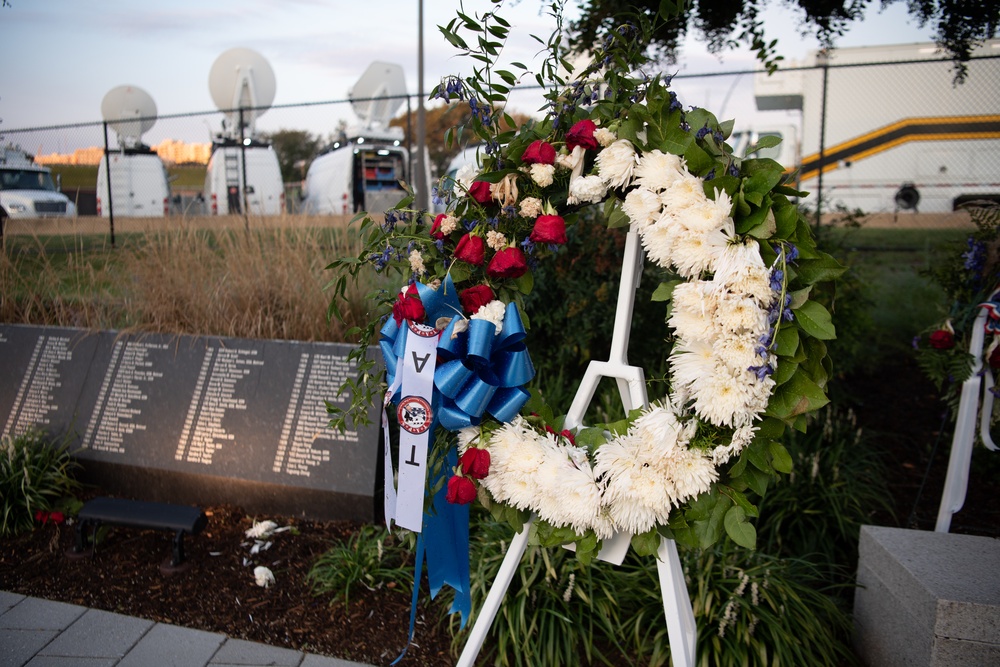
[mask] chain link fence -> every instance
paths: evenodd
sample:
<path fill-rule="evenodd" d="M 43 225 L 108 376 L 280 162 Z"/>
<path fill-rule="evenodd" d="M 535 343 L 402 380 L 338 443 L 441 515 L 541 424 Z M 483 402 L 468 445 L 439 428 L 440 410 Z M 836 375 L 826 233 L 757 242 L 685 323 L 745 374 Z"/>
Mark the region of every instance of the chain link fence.
<path fill-rule="evenodd" d="M 414 172 L 409 149 L 415 128 L 374 137 L 367 146 L 352 146 L 360 158 L 327 180 L 326 206 L 308 210 L 304 185 L 317 156 L 344 142 L 342 118 L 352 116 L 346 100 L 272 106 L 256 124 L 236 119 L 253 109 L 162 115 L 140 142 L 119 123 L 95 122 L 1 131 L 3 234 L 107 234 L 190 225 L 288 224 L 320 226 L 399 195 L 394 183 Z M 737 122 L 731 144 L 741 154 L 769 133 L 782 136 L 783 143 L 762 153 L 798 169 L 800 189 L 812 193 L 801 202 L 818 215 L 851 208 L 898 225 L 901 215 L 914 224 L 966 225 L 956 206 L 976 198 L 1000 199 L 1000 43 L 993 41 L 987 54 L 970 61 L 965 83 L 955 84 L 953 64 L 916 50 L 903 61 L 875 62 L 870 49 L 841 49 L 809 66 L 784 68 L 769 77 L 754 70 L 675 75 L 672 84 L 684 104 L 712 109 L 720 119 L 735 117 Z M 544 103 L 541 88 L 526 86 L 515 94 L 518 105 L 532 114 Z M 288 154 L 303 146 L 264 139 L 299 131 L 308 154 Z M 405 109 L 416 109 L 416 97 L 408 96 Z"/>

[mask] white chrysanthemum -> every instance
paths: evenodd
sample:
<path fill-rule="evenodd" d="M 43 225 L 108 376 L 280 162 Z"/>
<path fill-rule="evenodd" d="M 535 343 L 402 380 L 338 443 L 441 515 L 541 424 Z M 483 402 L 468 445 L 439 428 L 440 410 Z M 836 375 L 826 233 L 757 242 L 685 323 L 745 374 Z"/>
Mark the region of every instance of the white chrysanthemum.
<path fill-rule="evenodd" d="M 617 135 L 609 129 L 602 127 L 598 127 L 594 133 L 594 137 L 602 147 L 608 147 L 617 139 Z"/>
<path fill-rule="evenodd" d="M 274 533 L 278 526 L 274 521 L 267 520 L 262 522 L 254 522 L 253 527 L 244 532 L 247 538 L 258 539 L 266 538 Z"/>
<path fill-rule="evenodd" d="M 727 237 L 719 230 L 703 232 L 683 228 L 684 232 L 676 230 L 671 250 L 671 260 L 678 274 L 686 278 L 690 278 L 698 276 L 704 272 L 709 272 L 714 270 L 716 259 L 729 242 Z"/>
<path fill-rule="evenodd" d="M 526 197 L 521 202 L 519 208 L 519 212 L 522 217 L 529 218 L 536 218 L 541 214 L 543 205 L 541 199 L 534 197 Z"/>
<path fill-rule="evenodd" d="M 426 271 L 421 253 L 416 249 L 412 249 L 408 257 L 411 270 L 418 275 L 423 275 Z"/>
<path fill-rule="evenodd" d="M 549 164 L 535 163 L 530 166 L 530 175 L 535 184 L 542 188 L 550 186 L 553 182 L 555 167 Z"/>
<path fill-rule="evenodd" d="M 659 195 L 662 203 L 667 210 L 674 212 L 703 203 L 707 198 L 704 191 L 703 179 L 686 172 L 682 176 L 673 182 L 670 187 Z"/>
<path fill-rule="evenodd" d="M 596 162 L 600 176 L 609 188 L 619 188 L 626 187 L 631 181 L 635 167 L 638 163 L 639 158 L 632 143 L 626 139 L 620 139 L 605 148 L 597 155 Z"/>
<path fill-rule="evenodd" d="M 675 463 L 675 474 L 673 478 L 674 486 L 679 502 L 683 502 L 709 490 L 712 483 L 718 480 L 718 473 L 712 461 L 697 450 L 686 450 L 683 456 L 678 457 Z"/>
<path fill-rule="evenodd" d="M 506 310 L 506 304 L 499 300 L 493 300 L 481 307 L 470 319 L 478 319 L 487 320 L 493 323 L 496 327 L 495 336 L 501 333 Z"/>
<path fill-rule="evenodd" d="M 759 366 L 763 361 L 757 352 L 758 336 L 752 333 L 738 333 L 726 332 L 714 341 L 713 348 L 716 357 L 732 369 L 745 370 L 753 366 Z"/>
<path fill-rule="evenodd" d="M 597 203 L 603 200 L 607 192 L 607 186 L 600 176 L 591 175 L 581 177 L 571 180 L 567 200 L 568 203 Z"/>
<path fill-rule="evenodd" d="M 716 446 L 712 452 L 712 459 L 714 464 L 718 466 L 727 463 L 731 457 L 742 451 L 753 439 L 756 428 L 749 424 L 745 424 L 735 429 L 732 439 L 729 444 Z"/>
<path fill-rule="evenodd" d="M 770 272 L 763 263 L 756 240 L 748 238 L 741 243 L 731 243 L 717 256 L 715 264 L 715 280 L 733 292 L 752 297 L 766 307 L 772 302 L 774 296 L 770 286 Z"/>
<path fill-rule="evenodd" d="M 696 201 L 676 212 L 677 217 L 685 227 L 694 231 L 706 232 L 723 228 L 726 221 L 730 216 L 732 206 L 730 198 L 724 191 L 715 190 L 716 199 L 713 200 L 703 196 L 700 201 Z"/>
<path fill-rule="evenodd" d="M 654 224 L 646 228 L 640 235 L 640 239 L 649 259 L 662 268 L 672 269 L 672 256 L 676 235 L 676 226 L 668 219 L 661 218 Z"/>
<path fill-rule="evenodd" d="M 626 435 L 604 444 L 596 450 L 595 473 L 604 480 L 604 496 L 605 506 L 614 524 L 623 532 L 641 533 L 648 530 L 657 523 L 658 516 L 657 509 L 663 510 L 665 504 L 669 513 L 670 500 L 661 478 L 653 467 L 640 462 L 637 451 L 641 444 L 636 437 Z"/>
<path fill-rule="evenodd" d="M 694 400 L 694 409 L 699 416 L 715 425 L 732 427 L 739 424 L 747 423 L 756 413 L 750 405 L 753 399 L 750 386 L 747 382 L 746 372 L 735 373 L 728 367 L 722 364 L 716 364 L 711 372 L 691 387 Z"/>
<path fill-rule="evenodd" d="M 768 327 L 767 312 L 760 307 L 757 300 L 721 289 L 717 309 L 714 315 L 719 328 L 734 332 L 749 332 L 756 338 L 766 332 Z"/>
<path fill-rule="evenodd" d="M 716 337 L 715 314 L 719 297 L 713 284 L 708 281 L 692 281 L 678 284 L 674 289 L 672 300 L 673 305 L 668 325 L 674 329 L 677 336 L 684 340 L 710 342 Z"/>
<path fill-rule="evenodd" d="M 634 173 L 635 180 L 641 186 L 657 192 L 667 189 L 677 180 L 687 173 L 686 167 L 683 158 L 671 153 L 664 153 L 657 149 L 642 155 Z"/>
<path fill-rule="evenodd" d="M 685 434 L 685 429 L 674 413 L 669 408 L 661 406 L 654 406 L 638 418 L 633 425 L 636 435 L 644 441 L 650 443 L 653 450 L 657 452 L 660 457 L 669 456 L 679 447 L 686 447 L 686 441 L 682 438 Z"/>
<path fill-rule="evenodd" d="M 496 251 L 498 251 L 506 247 L 508 243 L 506 236 L 501 232 L 492 229 L 487 232 L 486 239 L 487 246 Z"/>
<path fill-rule="evenodd" d="M 716 371 L 717 360 L 715 359 L 711 343 L 694 340 L 680 340 L 675 346 L 669 360 L 671 371 L 675 387 L 680 388 L 688 388 L 693 396 L 696 392 L 695 387 L 704 381 L 708 377 L 714 375 Z"/>
<path fill-rule="evenodd" d="M 640 234 L 655 222 L 662 212 L 662 205 L 657 194 L 646 188 L 637 188 L 630 191 L 626 196 L 622 205 L 622 210 L 636 226 Z"/>
<path fill-rule="evenodd" d="M 479 427 L 475 426 L 471 426 L 457 430 L 457 437 L 458 451 L 461 456 L 468 449 L 470 445 L 478 445 L 481 437 L 481 432 Z"/>
<path fill-rule="evenodd" d="M 459 168 L 455 176 L 455 183 L 454 192 L 456 196 L 462 197 L 466 196 L 470 187 L 475 180 L 478 174 L 475 164 L 468 163 Z"/>
<path fill-rule="evenodd" d="M 458 228 L 459 220 L 454 216 L 449 214 L 441 220 L 441 223 L 439 228 L 440 234 L 449 235 Z"/>

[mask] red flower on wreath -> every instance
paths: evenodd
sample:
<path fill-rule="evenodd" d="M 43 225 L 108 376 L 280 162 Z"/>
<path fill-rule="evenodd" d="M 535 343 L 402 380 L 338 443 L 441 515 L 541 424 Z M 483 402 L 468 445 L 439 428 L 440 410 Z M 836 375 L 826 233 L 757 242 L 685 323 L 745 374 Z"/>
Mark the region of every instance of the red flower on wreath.
<path fill-rule="evenodd" d="M 531 241 L 535 243 L 556 244 L 564 244 L 567 242 L 565 221 L 561 216 L 555 215 L 540 215 L 536 220 L 532 231 L 529 237 Z"/>
<path fill-rule="evenodd" d="M 473 502 L 477 495 L 475 486 L 469 478 L 464 476 L 454 475 L 448 481 L 447 485 L 446 498 L 447 502 L 455 504 L 469 504 Z"/>
<path fill-rule="evenodd" d="M 953 348 L 955 343 L 954 333 L 945 329 L 939 329 L 930 334 L 929 341 L 931 347 L 941 350 L 947 350 Z"/>
<path fill-rule="evenodd" d="M 598 143 L 594 135 L 596 129 L 596 125 L 591 119 L 585 119 L 574 124 L 566 134 L 566 144 L 568 149 L 571 150 L 577 146 L 592 150 L 597 148 Z"/>
<path fill-rule="evenodd" d="M 440 229 L 442 222 L 448 215 L 443 213 L 437 216 L 434 221 L 430 233 L 431 237 L 439 240 L 445 238 L 445 234 L 440 231 Z"/>
<path fill-rule="evenodd" d="M 419 297 L 419 293 L 415 284 L 410 284 L 406 291 L 399 294 L 392 308 L 393 317 L 397 325 L 401 325 L 404 319 L 419 323 L 423 321 L 426 315 L 424 307 Z"/>
<path fill-rule="evenodd" d="M 542 140 L 536 140 L 527 147 L 521 157 L 522 162 L 526 164 L 554 164 L 556 155 L 556 151 L 552 145 Z"/>
<path fill-rule="evenodd" d="M 459 292 L 459 299 L 463 309 L 470 316 L 476 313 L 483 306 L 495 299 L 495 295 L 492 289 L 488 285 L 482 284 L 470 287 Z"/>
<path fill-rule="evenodd" d="M 479 267 L 484 262 L 485 256 L 485 243 L 482 237 L 475 236 L 467 232 L 459 241 L 456 247 L 454 255 L 458 259 Z"/>
<path fill-rule="evenodd" d="M 486 449 L 471 447 L 462 454 L 459 460 L 460 466 L 464 475 L 476 479 L 483 479 L 488 475 L 491 459 L 490 452 Z"/>
<path fill-rule="evenodd" d="M 487 267 L 486 272 L 488 276 L 492 278 L 515 279 L 520 277 L 527 272 L 527 266 L 525 256 L 519 247 L 509 247 L 503 249 L 496 253 Z"/>
<path fill-rule="evenodd" d="M 491 187 L 490 183 L 483 181 L 474 181 L 469 189 L 469 195 L 479 203 L 484 205 L 489 203 L 492 200 Z"/>

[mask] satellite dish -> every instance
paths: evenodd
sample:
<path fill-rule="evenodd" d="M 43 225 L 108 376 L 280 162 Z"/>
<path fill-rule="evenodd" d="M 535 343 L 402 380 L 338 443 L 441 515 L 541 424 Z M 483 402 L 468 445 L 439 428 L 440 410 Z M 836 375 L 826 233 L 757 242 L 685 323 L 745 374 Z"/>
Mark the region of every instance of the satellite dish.
<path fill-rule="evenodd" d="M 389 122 L 403 103 L 407 93 L 404 72 L 402 65 L 375 61 L 370 65 L 348 94 L 355 112 L 366 128 L 387 127 Z"/>
<path fill-rule="evenodd" d="M 146 91 L 136 86 L 124 85 L 112 89 L 104 97 L 101 104 L 102 117 L 117 135 L 119 143 L 122 147 L 133 148 L 139 145 L 142 135 L 150 129 L 156 122 L 157 109 L 154 100 Z"/>
<path fill-rule="evenodd" d="M 218 108 L 226 113 L 227 117 L 226 127 L 233 138 L 240 136 L 240 111 L 242 108 L 242 124 L 250 137 L 254 134 L 255 121 L 266 112 L 274 100 L 276 89 L 276 82 L 274 73 L 267 60 L 257 52 L 246 48 L 233 48 L 222 53 L 213 63 L 209 76 L 209 87 L 213 100 Z"/>

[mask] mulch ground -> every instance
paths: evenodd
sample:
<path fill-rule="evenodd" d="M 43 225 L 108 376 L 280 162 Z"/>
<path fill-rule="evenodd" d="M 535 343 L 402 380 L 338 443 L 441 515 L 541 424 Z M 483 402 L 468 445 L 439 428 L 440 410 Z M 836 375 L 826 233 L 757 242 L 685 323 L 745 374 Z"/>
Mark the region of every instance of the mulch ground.
<path fill-rule="evenodd" d="M 159 564 L 170 555 L 171 535 L 165 532 L 116 529 L 101 543 L 92 559 L 69 561 L 64 554 L 74 544 L 72 527 L 47 525 L 30 533 L 0 542 L 0 589 L 216 632 L 239 638 L 379 665 L 389 664 L 405 646 L 409 615 L 409 594 L 398 589 L 352 591 L 350 606 L 311 594 L 305 577 L 315 557 L 359 529 L 357 524 L 345 522 L 317 522 L 278 516 L 249 516 L 237 506 L 206 507 L 210 521 L 205 531 L 185 543 L 192 570 L 164 577 Z M 855 407 L 860 425 L 870 432 L 884 457 L 895 513 L 874 518 L 877 524 L 933 531 L 947 467 L 951 428 L 942 432 L 944 405 L 911 361 L 903 359 L 876 374 L 849 378 L 839 400 Z M 953 517 L 952 532 L 1000 537 L 1000 500 L 992 485 L 1000 471 L 1000 456 L 978 447 L 974 455 L 965 509 Z M 448 632 L 440 622 L 437 608 L 422 606 L 418 617 L 417 638 L 402 664 L 436 667 L 454 664 Z M 255 520 L 273 519 L 279 526 L 293 525 L 297 530 L 274 535 L 270 549 L 251 557 L 251 541 L 244 536 Z M 265 589 L 254 584 L 254 565 L 265 565 L 274 572 L 277 584 Z"/>

